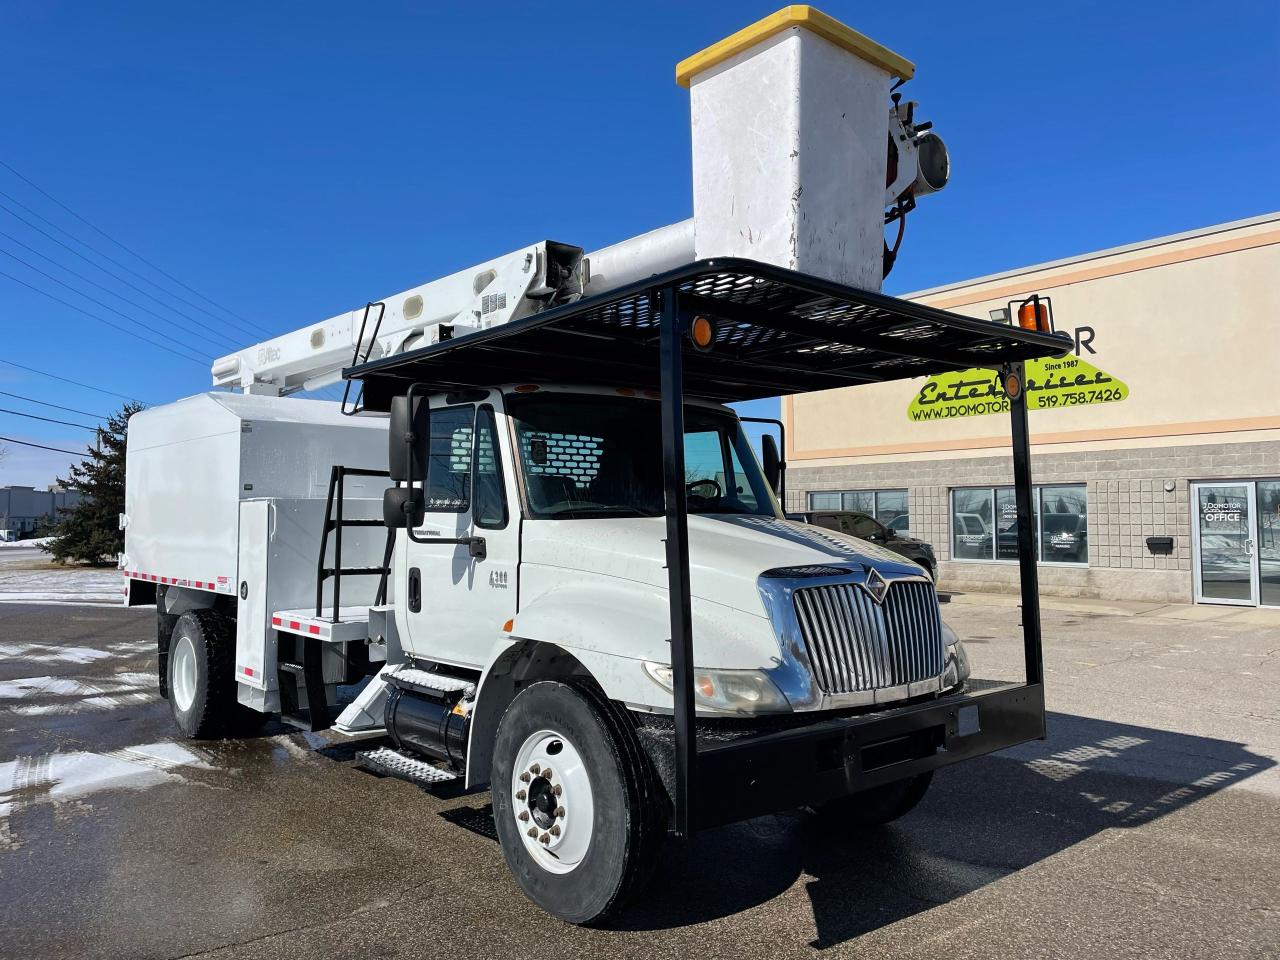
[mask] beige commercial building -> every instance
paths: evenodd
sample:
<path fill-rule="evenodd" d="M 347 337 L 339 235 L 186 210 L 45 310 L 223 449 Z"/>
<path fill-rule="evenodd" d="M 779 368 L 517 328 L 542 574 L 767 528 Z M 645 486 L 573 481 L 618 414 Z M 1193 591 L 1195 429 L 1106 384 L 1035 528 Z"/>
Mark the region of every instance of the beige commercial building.
<path fill-rule="evenodd" d="M 1072 333 L 1076 347 L 1067 357 L 1029 364 L 1027 374 L 1041 590 L 1050 595 L 1280 606 L 1280 219 L 1277 213 L 918 292 L 908 298 L 970 316 L 995 319 L 1032 293 L 1050 297 L 1056 329 Z M 1015 559 L 1007 403 L 989 371 L 971 370 L 911 381 L 794 396 L 782 404 L 788 444 L 788 509 L 857 509 L 932 543 L 939 559 L 939 583 L 957 590 L 1015 590 L 1018 580 Z"/>

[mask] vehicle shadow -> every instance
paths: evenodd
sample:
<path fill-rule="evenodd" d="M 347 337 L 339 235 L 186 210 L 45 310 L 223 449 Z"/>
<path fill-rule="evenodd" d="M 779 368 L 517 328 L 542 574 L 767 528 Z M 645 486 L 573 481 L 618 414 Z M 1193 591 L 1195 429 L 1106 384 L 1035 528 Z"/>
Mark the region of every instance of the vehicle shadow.
<path fill-rule="evenodd" d="M 894 824 L 859 834 L 836 834 L 803 812 L 767 817 L 697 835 L 691 843 L 667 845 L 651 895 L 612 922 L 612 928 L 635 931 L 664 929 L 728 917 L 782 895 L 802 879 L 813 913 L 817 948 L 831 947 L 962 896 L 1108 829 L 1140 826 L 1276 765 L 1237 743 L 1051 712 L 1047 718 L 1049 738 L 938 771 L 929 794 L 915 811 Z"/>

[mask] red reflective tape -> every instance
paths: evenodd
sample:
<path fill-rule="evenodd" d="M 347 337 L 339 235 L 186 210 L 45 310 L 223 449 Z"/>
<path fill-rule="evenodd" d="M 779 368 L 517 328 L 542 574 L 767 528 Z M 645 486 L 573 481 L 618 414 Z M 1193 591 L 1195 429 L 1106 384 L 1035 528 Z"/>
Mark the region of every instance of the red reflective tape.
<path fill-rule="evenodd" d="M 154 582 L 158 580 L 158 576 L 154 574 L 150 574 L 149 577 L 150 581 Z"/>
<path fill-rule="evenodd" d="M 282 621 L 280 617 L 272 616 L 272 623 L 274 626 L 278 626 L 282 625 Z"/>
<path fill-rule="evenodd" d="M 308 633 L 315 635 L 320 635 L 320 626 L 312 624 L 308 626 Z"/>
<path fill-rule="evenodd" d="M 300 630 L 300 622 L 294 620 L 289 621 L 290 629 L 295 630 Z"/>
<path fill-rule="evenodd" d="M 250 677 L 254 677 L 254 672 L 252 668 L 248 667 L 244 667 L 243 670 L 244 675 Z"/>

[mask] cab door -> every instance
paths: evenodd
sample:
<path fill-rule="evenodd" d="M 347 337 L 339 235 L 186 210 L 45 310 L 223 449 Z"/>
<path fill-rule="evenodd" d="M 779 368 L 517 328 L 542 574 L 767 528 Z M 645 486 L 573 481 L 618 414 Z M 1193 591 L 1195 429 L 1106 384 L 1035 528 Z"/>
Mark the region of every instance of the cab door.
<path fill-rule="evenodd" d="M 496 397 L 477 404 L 432 404 L 424 492 L 424 519 L 406 545 L 408 649 L 417 658 L 468 667 L 482 667 L 516 609 L 519 524 L 509 470 L 504 468 L 505 431 L 500 431 Z M 480 537 L 482 545 L 430 541 Z"/>

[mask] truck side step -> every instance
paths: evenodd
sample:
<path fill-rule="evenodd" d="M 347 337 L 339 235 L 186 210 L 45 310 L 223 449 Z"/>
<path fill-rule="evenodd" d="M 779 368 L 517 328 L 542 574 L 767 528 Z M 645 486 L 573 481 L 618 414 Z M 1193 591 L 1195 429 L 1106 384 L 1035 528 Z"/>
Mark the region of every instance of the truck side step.
<path fill-rule="evenodd" d="M 458 779 L 457 774 L 434 765 L 422 759 L 385 747 L 356 753 L 358 764 L 373 773 L 393 777 L 422 785 L 440 784 Z"/>
<path fill-rule="evenodd" d="M 475 683 L 470 680 L 434 673 L 413 667 L 403 667 L 395 671 L 387 673 L 383 678 L 387 683 L 405 689 L 423 693 L 438 698 L 443 694 L 460 694 L 464 698 L 472 698 L 475 693 Z"/>

